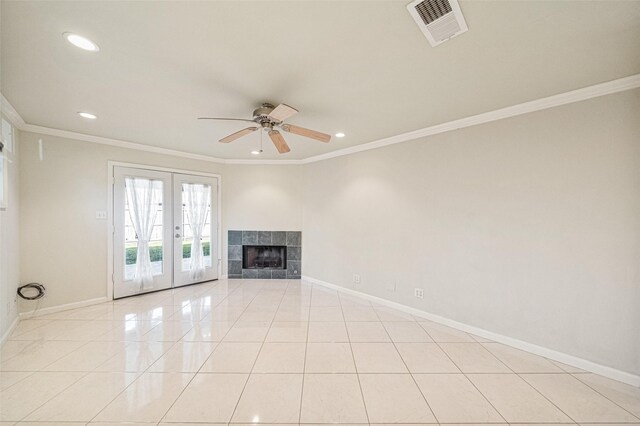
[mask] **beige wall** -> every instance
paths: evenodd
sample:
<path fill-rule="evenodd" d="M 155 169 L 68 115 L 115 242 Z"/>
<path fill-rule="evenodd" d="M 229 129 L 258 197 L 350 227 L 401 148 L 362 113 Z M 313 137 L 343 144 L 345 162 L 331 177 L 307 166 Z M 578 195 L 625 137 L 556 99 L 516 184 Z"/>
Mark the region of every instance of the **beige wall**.
<path fill-rule="evenodd" d="M 18 171 L 19 163 L 19 145 L 20 133 L 15 127 L 13 132 L 14 144 L 14 149 L 13 153 L 4 152 L 10 162 L 7 163 L 8 169 L 8 206 L 6 210 L 0 210 L 0 339 L 6 334 L 9 328 L 17 317 L 16 290 L 19 280 L 19 233 L 20 211 L 19 175 Z"/>
<path fill-rule="evenodd" d="M 305 167 L 303 272 L 307 276 L 391 300 L 441 316 L 636 374 L 640 373 L 640 95 L 639 89 L 375 150 L 311 164 Z M 424 299 L 415 299 L 414 288 L 424 288 Z M 359 272 L 362 284 L 354 285 L 351 276 Z"/>
<path fill-rule="evenodd" d="M 40 303 L 20 301 L 22 312 L 97 298 L 106 296 L 107 264 L 107 221 L 95 219 L 95 211 L 107 209 L 107 164 L 109 160 L 220 174 L 222 175 L 222 204 L 223 252 L 222 273 L 226 275 L 226 235 L 228 229 L 301 229 L 300 182 L 300 171 L 296 166 L 288 167 L 266 166 L 251 168 L 200 161 L 24 132 L 22 142 L 20 191 L 22 195 L 21 282 L 40 282 L 46 285 L 48 294 Z M 43 138 L 44 156 L 40 162 L 38 151 L 38 141 Z"/>
<path fill-rule="evenodd" d="M 279 166 L 225 165 L 222 206 L 223 210 L 223 226 L 225 230 L 222 241 L 224 262 L 223 268 L 226 274 L 227 262 L 227 230 L 243 230 L 302 231 L 302 167 L 295 165 Z"/>

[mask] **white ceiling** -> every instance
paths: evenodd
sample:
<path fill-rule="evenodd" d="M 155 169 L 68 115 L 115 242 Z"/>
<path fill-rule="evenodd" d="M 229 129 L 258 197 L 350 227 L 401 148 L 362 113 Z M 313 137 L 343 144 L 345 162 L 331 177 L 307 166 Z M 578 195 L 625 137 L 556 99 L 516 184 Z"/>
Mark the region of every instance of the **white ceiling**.
<path fill-rule="evenodd" d="M 279 156 L 266 137 L 264 159 L 300 159 L 519 103 L 635 74 L 640 72 L 640 1 L 464 1 L 460 3 L 470 31 L 433 49 L 405 10 L 406 1 L 301 1 L 119 2 L 1 1 L 1 91 L 27 123 L 223 158 L 255 158 L 248 153 L 259 145 L 259 131 L 226 146 L 216 140 L 243 127 L 242 123 L 196 121 L 197 116 L 248 117 L 262 101 L 285 102 L 301 110 L 290 122 L 329 133 L 344 131 L 347 136 L 327 144 L 286 134 L 292 152 Z M 68 31 L 84 35 L 100 45 L 100 53 L 88 53 L 69 45 L 61 36 Z M 79 118 L 77 110 L 98 114 L 96 122 Z"/>

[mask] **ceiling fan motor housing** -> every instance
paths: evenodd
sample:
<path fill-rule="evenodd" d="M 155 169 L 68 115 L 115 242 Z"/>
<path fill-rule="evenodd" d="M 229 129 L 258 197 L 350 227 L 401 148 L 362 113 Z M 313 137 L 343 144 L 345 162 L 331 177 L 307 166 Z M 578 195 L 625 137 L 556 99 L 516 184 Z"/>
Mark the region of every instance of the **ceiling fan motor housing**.
<path fill-rule="evenodd" d="M 272 121 L 272 119 L 268 117 L 271 112 L 275 109 L 275 106 L 269 103 L 263 103 L 260 107 L 254 110 L 253 113 L 254 120 L 258 121 L 258 119 L 261 119 L 268 120 Z"/>

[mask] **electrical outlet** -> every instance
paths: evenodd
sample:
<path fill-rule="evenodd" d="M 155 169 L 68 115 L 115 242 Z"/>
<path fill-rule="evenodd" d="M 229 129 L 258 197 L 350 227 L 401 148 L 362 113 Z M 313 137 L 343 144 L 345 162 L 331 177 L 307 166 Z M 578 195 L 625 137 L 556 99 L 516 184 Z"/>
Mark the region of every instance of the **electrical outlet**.
<path fill-rule="evenodd" d="M 353 283 L 356 284 L 360 284 L 361 280 L 361 278 L 359 274 L 353 274 Z"/>
<path fill-rule="evenodd" d="M 106 220 L 107 218 L 107 212 L 105 211 L 96 211 L 96 216 L 94 217 L 98 220 Z"/>
<path fill-rule="evenodd" d="M 416 288 L 414 289 L 415 293 L 414 293 L 416 298 L 424 299 L 424 290 L 419 288 Z"/>

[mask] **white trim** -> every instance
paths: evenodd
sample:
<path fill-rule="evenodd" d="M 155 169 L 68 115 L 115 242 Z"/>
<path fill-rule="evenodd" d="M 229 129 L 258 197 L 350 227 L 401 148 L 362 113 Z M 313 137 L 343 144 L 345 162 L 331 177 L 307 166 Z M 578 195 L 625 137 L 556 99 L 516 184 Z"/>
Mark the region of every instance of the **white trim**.
<path fill-rule="evenodd" d="M 423 318 L 466 332 L 510 346 L 569 365 L 594 373 L 619 381 L 635 386 L 640 388 L 640 376 L 629 373 L 568 354 L 520 340 L 449 319 L 438 315 L 433 314 L 395 302 L 310 277 L 302 275 L 302 279 L 308 282 L 330 288 L 351 295 L 363 298 L 385 306 Z"/>
<path fill-rule="evenodd" d="M 438 134 L 512 117 L 594 98 L 640 87 L 640 73 L 635 75 L 547 97 L 472 116 L 440 124 L 355 146 L 303 159 L 301 164 L 306 164 L 387 146 Z"/>
<path fill-rule="evenodd" d="M 223 264 L 222 259 L 222 175 L 218 174 L 173 168 L 109 160 L 107 163 L 107 195 L 108 193 L 107 202 L 107 233 L 108 237 L 107 244 L 107 300 L 113 300 L 113 250 L 114 246 L 113 203 L 114 167 L 128 167 L 156 171 L 210 177 L 216 178 L 218 185 L 217 195 L 218 215 L 218 236 L 217 241 L 219 257 L 218 260 L 218 278 L 220 278 Z"/>
<path fill-rule="evenodd" d="M 20 316 L 18 315 L 17 314 L 12 323 L 7 330 L 2 336 L 0 339 L 0 347 L 1 347 L 12 333 L 18 324 L 20 320 Z"/>
<path fill-rule="evenodd" d="M 209 156 L 114 139 L 84 134 L 25 123 L 8 101 L 2 95 L 2 109 L 8 117 L 17 121 L 13 124 L 21 130 L 48 135 L 56 136 L 119 147 L 223 164 L 264 165 L 297 165 L 306 164 L 392 145 L 446 132 L 499 120 L 594 98 L 633 89 L 640 87 L 640 74 L 635 74 L 630 76 L 531 101 L 476 115 L 435 125 L 362 144 L 299 160 L 265 160 L 225 159 Z"/>
<path fill-rule="evenodd" d="M 109 160 L 108 164 L 112 166 L 136 168 L 146 170 L 156 171 L 172 173 L 177 173 L 191 175 L 210 177 L 221 179 L 223 177 L 219 174 L 212 173 L 181 169 L 158 166 L 146 164 L 141 164 Z"/>
<path fill-rule="evenodd" d="M 113 301 L 113 284 L 114 286 L 113 277 L 114 272 L 113 269 L 113 262 L 114 232 L 113 199 L 114 177 L 114 167 L 112 161 L 107 161 L 107 237 L 107 293 L 106 297 L 108 301 Z"/>
<path fill-rule="evenodd" d="M 19 313 L 20 319 L 25 319 L 68 310 L 78 308 L 84 307 L 101 303 L 108 302 L 107 297 L 102 297 L 98 298 L 90 299 L 87 300 L 60 305 Z"/>
<path fill-rule="evenodd" d="M 304 164 L 305 159 L 289 160 L 258 160 L 236 159 L 227 159 L 223 161 L 225 164 L 242 165 L 299 165 Z"/>
<path fill-rule="evenodd" d="M 191 159 L 217 163 L 224 163 L 226 160 L 220 158 L 186 152 L 172 149 L 164 148 L 126 141 L 96 136 L 80 133 L 29 124 L 25 124 L 19 129 L 21 130 L 41 134 L 66 138 L 95 143 L 123 148 L 131 149 Z"/>
<path fill-rule="evenodd" d="M 0 94 L 0 105 L 1 111 L 11 122 L 14 126 L 20 129 L 25 126 L 26 123 L 23 119 L 11 104 L 4 96 L 1 92 Z"/>

